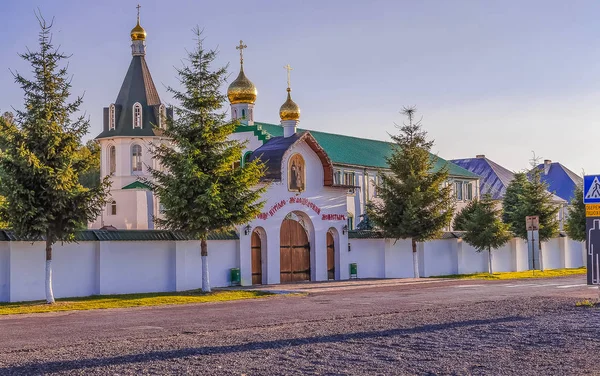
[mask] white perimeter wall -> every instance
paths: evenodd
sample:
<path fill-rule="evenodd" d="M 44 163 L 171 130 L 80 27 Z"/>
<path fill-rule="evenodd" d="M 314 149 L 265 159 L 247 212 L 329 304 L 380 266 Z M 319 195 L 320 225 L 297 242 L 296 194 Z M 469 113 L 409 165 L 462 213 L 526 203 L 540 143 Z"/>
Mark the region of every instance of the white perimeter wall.
<path fill-rule="evenodd" d="M 53 254 L 53 282 L 55 297 L 70 297 L 100 294 L 116 294 L 146 292 L 180 291 L 200 288 L 202 279 L 199 241 L 104 241 L 54 245 Z M 44 300 L 45 270 L 45 252 L 43 243 L 13 242 L 0 242 L 0 301 Z M 412 249 L 410 240 L 370 239 L 349 239 L 350 249 L 340 246 L 340 252 L 345 252 L 342 267 L 349 271 L 349 263 L 357 263 L 358 278 L 413 278 Z M 447 239 L 418 244 L 417 251 L 421 277 L 439 275 L 487 272 L 487 252 L 478 252 L 460 239 Z M 231 268 L 240 268 L 239 240 L 208 241 L 210 278 L 212 287 L 223 287 L 230 285 L 229 274 Z M 542 261 L 544 269 L 581 267 L 585 265 L 585 244 L 565 238 L 557 238 L 542 244 Z M 519 239 L 513 239 L 500 249 L 493 251 L 493 268 L 495 272 L 528 270 L 527 243 Z M 345 279 L 348 273 L 340 273 Z"/>

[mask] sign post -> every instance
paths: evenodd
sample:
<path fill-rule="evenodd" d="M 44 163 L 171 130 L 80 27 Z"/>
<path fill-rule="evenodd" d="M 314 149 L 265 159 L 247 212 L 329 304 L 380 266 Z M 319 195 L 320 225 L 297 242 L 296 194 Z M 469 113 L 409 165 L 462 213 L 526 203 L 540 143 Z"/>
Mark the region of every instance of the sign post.
<path fill-rule="evenodd" d="M 586 244 L 587 250 L 586 254 L 587 258 L 587 285 L 598 285 L 600 297 L 600 175 L 586 175 L 584 178 L 584 194 L 583 201 L 586 207 Z"/>
<path fill-rule="evenodd" d="M 531 243 L 530 247 L 531 253 L 530 261 L 531 269 L 533 270 L 533 274 L 535 275 L 536 263 L 536 259 L 535 255 L 536 251 L 536 239 L 539 245 L 539 216 L 526 216 L 526 229 L 528 232 L 528 243 Z M 540 265 L 540 270 L 544 270 L 541 267 L 541 253 L 538 261 Z"/>

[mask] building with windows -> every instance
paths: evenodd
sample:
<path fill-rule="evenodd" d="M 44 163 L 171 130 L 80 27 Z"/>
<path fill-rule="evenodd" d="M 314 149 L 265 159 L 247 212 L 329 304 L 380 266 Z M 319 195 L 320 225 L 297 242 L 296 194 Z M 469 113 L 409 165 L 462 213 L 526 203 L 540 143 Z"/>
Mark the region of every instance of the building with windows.
<path fill-rule="evenodd" d="M 240 72 L 228 88 L 231 119 L 240 123 L 230 138 L 247 143 L 240 159 L 240 165 L 259 158 L 268 166 L 263 181 L 269 184 L 264 197 L 266 201 L 263 211 L 253 221 L 238 228 L 239 240 L 238 257 L 242 280 L 257 283 L 274 283 L 303 280 L 348 279 L 348 233 L 356 227 L 369 202 L 376 200 L 380 175 L 388 172 L 387 159 L 394 151 L 394 144 L 386 142 L 299 128 L 301 110 L 292 98 L 288 64 L 288 83 L 286 92 L 282 92 L 283 105 L 279 108 L 280 124 L 271 124 L 255 121 L 253 114 L 258 90 L 244 72 L 243 51 L 246 47 L 240 40 Z M 152 157 L 152 149 L 156 144 L 170 142 L 162 137 L 161 128 L 172 112 L 161 103 L 145 60 L 146 31 L 140 26 L 139 21 L 131 33 L 132 61 L 116 100 L 104 110 L 104 130 L 97 138 L 102 147 L 101 176 L 110 175 L 112 180 L 111 198 L 103 214 L 91 227 L 113 226 L 118 229 L 154 229 L 154 218 L 160 214 L 160 203 L 143 180 L 150 178 L 148 168 L 160 168 Z M 436 160 L 435 169 L 447 167 L 450 175 L 448 183 L 454 187 L 458 210 L 479 193 L 478 175 L 432 155 Z"/>

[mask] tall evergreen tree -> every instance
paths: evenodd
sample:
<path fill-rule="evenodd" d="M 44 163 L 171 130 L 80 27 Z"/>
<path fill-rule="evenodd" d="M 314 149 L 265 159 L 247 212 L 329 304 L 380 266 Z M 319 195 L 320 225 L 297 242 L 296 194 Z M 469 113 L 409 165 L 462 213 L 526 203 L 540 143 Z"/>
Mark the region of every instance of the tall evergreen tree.
<path fill-rule="evenodd" d="M 46 244 L 46 301 L 54 304 L 52 285 L 52 247 L 57 241 L 69 242 L 74 240 L 74 232 L 91 221 L 96 219 L 105 204 L 105 197 L 109 187 L 108 178 L 94 188 L 85 188 L 80 183 L 80 176 L 93 167 L 93 159 L 85 152 L 81 139 L 87 132 L 90 123 L 83 117 L 71 118 L 78 110 L 82 102 L 81 96 L 69 102 L 71 85 L 66 66 L 60 65 L 68 57 L 53 47 L 51 40 L 51 25 L 39 15 L 38 19 L 41 29 L 39 36 L 39 50 L 26 52 L 20 56 L 32 65 L 33 78 L 29 79 L 17 73 L 14 79 L 24 91 L 24 110 L 18 111 L 13 122 L 0 117 L 0 144 L 4 147 L 0 154 L 0 168 L 2 175 L 0 182 L 0 193 L 6 198 L 0 207 L 0 217 L 20 236 L 33 240 L 44 239 Z"/>
<path fill-rule="evenodd" d="M 586 220 L 585 205 L 583 202 L 583 185 L 577 185 L 572 199 L 570 203 L 569 214 L 566 224 L 566 231 L 569 237 L 578 241 L 586 241 Z"/>
<path fill-rule="evenodd" d="M 152 179 L 147 182 L 157 194 L 164 208 L 161 218 L 157 218 L 157 224 L 164 228 L 181 231 L 201 240 L 202 276 L 202 291 L 210 292 L 207 255 L 207 238 L 210 232 L 231 230 L 234 226 L 249 222 L 259 213 L 264 203 L 260 198 L 265 189 L 257 186 L 265 168 L 263 164 L 255 161 L 241 165 L 234 162 L 240 161 L 244 145 L 240 142 L 228 139 L 239 123 L 226 121 L 226 114 L 223 110 L 226 98 L 219 89 L 226 79 L 226 66 L 211 72 L 211 65 L 218 52 L 204 49 L 200 31 L 196 29 L 197 44 L 195 49 L 188 53 L 188 65 L 177 70 L 182 90 L 168 89 L 179 104 L 175 109 L 176 119 L 168 119 L 164 136 L 170 139 L 171 144 L 156 145 L 155 157 L 164 169 L 151 169 Z"/>
<path fill-rule="evenodd" d="M 527 216 L 539 216 L 539 242 L 540 256 L 541 258 L 542 243 L 556 236 L 559 230 L 558 213 L 560 209 L 559 204 L 553 202 L 554 197 L 547 189 L 547 184 L 541 180 L 541 170 L 536 167 L 530 173 L 528 177 L 526 173 L 519 173 L 515 174 L 514 180 L 509 183 L 503 202 L 503 208 L 504 212 L 503 217 L 504 222 L 508 224 L 511 231 L 514 235 L 523 239 L 527 240 L 526 219 Z"/>
<path fill-rule="evenodd" d="M 488 251 L 488 270 L 489 274 L 493 274 L 492 263 L 492 251 L 501 247 L 509 241 L 512 237 L 509 226 L 502 221 L 501 216 L 501 210 L 497 208 L 495 202 L 490 195 L 484 195 L 481 200 L 473 200 L 457 215 L 454 221 L 454 228 L 460 231 L 466 231 L 463 240 L 472 246 L 479 252 Z"/>
<path fill-rule="evenodd" d="M 396 145 L 393 153 L 387 160 L 391 172 L 381 173 L 382 182 L 377 192 L 382 202 L 375 203 L 368 213 L 374 222 L 384 233 L 386 237 L 397 239 L 411 239 L 412 244 L 414 277 L 419 278 L 419 270 L 417 252 L 417 242 L 423 242 L 440 236 L 444 229 L 450 224 L 454 210 L 454 203 L 451 187 L 447 182 L 448 178 L 448 167 L 434 170 L 437 158 L 431 155 L 430 151 L 433 145 L 433 141 L 428 141 L 426 132 L 422 130 L 421 121 L 415 121 L 415 115 L 416 109 L 412 107 L 405 107 L 402 112 L 407 118 L 408 122 L 403 124 L 400 128 L 400 134 L 391 136 Z"/>

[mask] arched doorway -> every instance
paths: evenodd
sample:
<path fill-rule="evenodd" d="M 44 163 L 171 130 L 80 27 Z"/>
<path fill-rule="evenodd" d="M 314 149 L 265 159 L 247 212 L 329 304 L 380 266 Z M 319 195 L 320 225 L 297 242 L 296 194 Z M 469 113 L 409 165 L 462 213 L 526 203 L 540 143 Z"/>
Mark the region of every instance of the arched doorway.
<path fill-rule="evenodd" d="M 333 234 L 329 230 L 326 237 L 327 243 L 327 266 L 328 280 L 335 280 L 335 243 Z"/>
<path fill-rule="evenodd" d="M 311 270 L 310 247 L 308 236 L 306 231 L 299 221 L 292 217 L 288 216 L 283 220 L 280 231 L 280 283 L 303 281 L 309 281 L 311 278 Z"/>
<path fill-rule="evenodd" d="M 262 284 L 262 242 L 259 234 L 256 230 L 252 232 L 251 241 L 251 253 L 252 275 L 252 284 Z"/>

